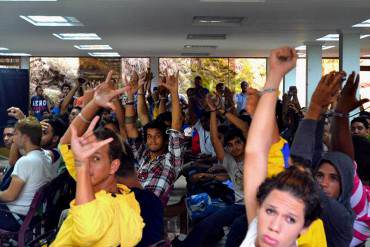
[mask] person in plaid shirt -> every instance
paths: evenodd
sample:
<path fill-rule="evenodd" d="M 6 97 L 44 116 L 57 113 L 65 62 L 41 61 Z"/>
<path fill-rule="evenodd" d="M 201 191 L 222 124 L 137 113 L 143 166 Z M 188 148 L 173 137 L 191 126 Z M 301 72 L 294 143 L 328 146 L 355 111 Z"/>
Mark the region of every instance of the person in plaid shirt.
<path fill-rule="evenodd" d="M 136 113 L 134 107 L 134 95 L 139 89 L 138 100 L 144 96 L 140 89 L 143 85 L 142 80 L 132 80 L 128 92 L 128 100 L 125 106 L 125 124 L 129 143 L 135 158 L 138 161 L 137 170 L 138 177 L 144 189 L 150 190 L 160 198 L 165 205 L 167 193 L 176 180 L 180 172 L 183 161 L 184 148 L 183 141 L 183 135 L 181 131 L 181 111 L 178 92 L 178 75 L 176 76 L 167 76 L 165 81 L 158 84 L 164 87 L 171 93 L 172 111 L 172 118 L 171 129 L 166 130 L 165 124 L 157 120 L 152 121 L 146 124 L 143 129 L 143 137 L 140 137 L 136 125 Z"/>

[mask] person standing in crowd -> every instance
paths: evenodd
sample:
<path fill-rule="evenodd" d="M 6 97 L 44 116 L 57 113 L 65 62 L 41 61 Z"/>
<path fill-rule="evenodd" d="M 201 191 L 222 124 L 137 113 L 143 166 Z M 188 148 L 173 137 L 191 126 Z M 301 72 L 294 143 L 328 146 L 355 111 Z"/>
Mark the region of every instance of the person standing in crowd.
<path fill-rule="evenodd" d="M 47 98 L 44 95 L 42 87 L 39 85 L 35 88 L 36 95 L 31 97 L 31 107 L 30 107 L 32 115 L 33 115 L 40 121 L 43 119 L 44 115 L 44 113 L 50 113 L 50 103 L 49 103 Z"/>
<path fill-rule="evenodd" d="M 188 96 L 189 98 L 190 114 L 194 115 L 191 119 L 197 120 L 201 118 L 202 114 L 205 112 L 206 104 L 205 99 L 207 94 L 208 95 L 209 94 L 209 90 L 202 85 L 202 79 L 199 75 L 194 78 L 194 88 L 190 88 L 188 89 L 189 93 Z M 189 94 L 190 94 L 191 97 L 189 97 Z"/>
<path fill-rule="evenodd" d="M 240 85 L 241 89 L 241 92 L 235 95 L 234 102 L 235 100 L 236 108 L 236 112 L 239 116 L 240 114 L 240 112 L 246 108 L 246 106 L 248 98 L 248 90 L 249 86 L 248 82 L 244 81 L 242 81 Z"/>

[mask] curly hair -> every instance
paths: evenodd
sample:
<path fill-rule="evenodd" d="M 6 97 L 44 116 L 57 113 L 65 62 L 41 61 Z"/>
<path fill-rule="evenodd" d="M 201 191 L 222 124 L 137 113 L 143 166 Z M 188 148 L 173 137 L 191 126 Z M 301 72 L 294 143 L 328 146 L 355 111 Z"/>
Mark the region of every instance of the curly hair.
<path fill-rule="evenodd" d="M 303 201 L 305 206 L 304 226 L 307 227 L 315 220 L 320 216 L 321 212 L 321 208 L 319 196 L 319 189 L 317 184 L 309 173 L 304 170 L 299 168 L 295 166 L 291 166 L 284 171 L 270 178 L 267 178 L 260 186 L 257 193 L 257 201 L 260 206 L 267 197 L 273 190 L 277 190 L 287 192 L 299 199 Z"/>

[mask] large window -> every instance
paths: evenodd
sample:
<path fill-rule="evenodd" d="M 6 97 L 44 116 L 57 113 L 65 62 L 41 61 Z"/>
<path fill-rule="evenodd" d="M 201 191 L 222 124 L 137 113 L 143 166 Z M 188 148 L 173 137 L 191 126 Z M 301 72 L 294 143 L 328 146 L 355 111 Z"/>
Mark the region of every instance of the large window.
<path fill-rule="evenodd" d="M 263 86 L 266 76 L 266 58 L 160 58 L 159 63 L 160 75 L 162 75 L 168 71 L 168 73 L 177 73 L 178 70 L 181 84 L 179 92 L 185 94 L 187 89 L 193 86 L 193 78 L 198 75 L 202 77 L 203 86 L 208 88 L 211 92 L 215 90 L 216 85 L 219 83 L 223 83 L 233 91 L 238 92 L 240 91 L 240 82 L 245 80 L 253 87 L 260 88 Z"/>

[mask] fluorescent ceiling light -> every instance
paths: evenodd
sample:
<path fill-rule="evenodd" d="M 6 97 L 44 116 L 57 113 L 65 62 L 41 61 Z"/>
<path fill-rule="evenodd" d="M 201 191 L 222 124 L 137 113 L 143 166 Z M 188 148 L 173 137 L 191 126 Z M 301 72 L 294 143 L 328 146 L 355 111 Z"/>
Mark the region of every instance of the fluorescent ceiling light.
<path fill-rule="evenodd" d="M 120 57 L 120 54 L 116 52 L 90 52 L 88 53 L 90 56 L 97 57 Z"/>
<path fill-rule="evenodd" d="M 112 48 L 108 45 L 75 45 L 74 47 L 80 50 L 112 50 Z"/>
<path fill-rule="evenodd" d="M 329 34 L 327 35 L 326 35 L 322 37 L 317 39 L 319 41 L 339 41 L 339 34 Z"/>
<path fill-rule="evenodd" d="M 36 26 L 83 26 L 83 24 L 74 17 L 53 16 L 26 16 L 20 15 L 20 19 L 21 18 L 27 21 Z"/>
<path fill-rule="evenodd" d="M 304 44 L 303 46 L 299 46 L 295 48 L 297 51 L 306 51 L 306 47 Z M 334 46 L 323 45 L 322 48 L 322 50 L 325 50 L 330 49 L 336 47 Z"/>
<path fill-rule="evenodd" d="M 10 49 L 4 47 L 0 47 L 0 51 L 5 51 Z"/>
<path fill-rule="evenodd" d="M 101 39 L 97 34 L 93 33 L 58 33 L 60 34 L 53 33 L 54 36 L 60 39 L 65 40 L 101 40 Z"/>
<path fill-rule="evenodd" d="M 334 46 L 324 46 L 326 45 L 322 46 L 322 50 L 326 50 L 336 47 Z"/>
<path fill-rule="evenodd" d="M 24 53 L 0 53 L 0 56 L 32 56 L 30 54 Z"/>
<path fill-rule="evenodd" d="M 367 20 L 366 20 L 360 23 L 354 25 L 351 27 L 370 27 L 370 19 L 369 19 Z"/>
<path fill-rule="evenodd" d="M 361 34 L 360 39 L 364 39 L 365 38 L 370 37 L 370 34 L 365 34 L 367 35 L 362 35 Z"/>

